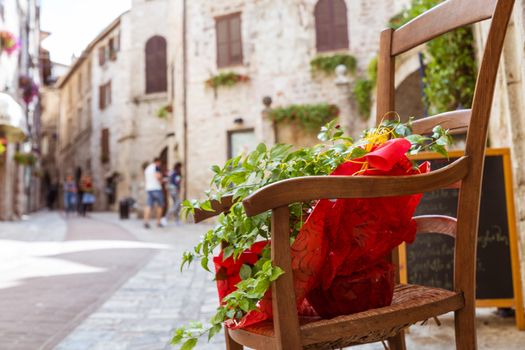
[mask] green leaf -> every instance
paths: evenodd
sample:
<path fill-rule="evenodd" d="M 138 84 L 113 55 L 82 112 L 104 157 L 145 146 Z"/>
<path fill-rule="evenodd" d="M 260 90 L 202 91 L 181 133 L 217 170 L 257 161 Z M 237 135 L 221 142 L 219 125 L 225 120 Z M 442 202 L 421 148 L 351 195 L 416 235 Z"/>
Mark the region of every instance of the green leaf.
<path fill-rule="evenodd" d="M 200 209 L 207 211 L 213 212 L 214 211 L 211 205 L 211 202 L 209 201 L 205 201 L 200 204 Z"/>
<path fill-rule="evenodd" d="M 201 260 L 201 265 L 203 269 L 209 272 L 211 272 L 208 267 L 208 259 L 207 257 L 203 257 Z"/>
<path fill-rule="evenodd" d="M 241 266 L 240 273 L 240 278 L 243 280 L 245 280 L 251 277 L 252 270 L 250 266 L 246 264 L 244 264 Z"/>
<path fill-rule="evenodd" d="M 221 325 L 222 324 L 215 324 L 214 326 L 209 329 L 208 334 L 208 341 L 210 341 L 216 334 L 220 332 L 222 328 Z"/>
<path fill-rule="evenodd" d="M 263 143 L 259 143 L 257 147 L 256 146 L 256 150 L 260 153 L 265 153 L 267 150 L 267 148 L 265 144 Z"/>
<path fill-rule="evenodd" d="M 195 346 L 197 343 L 197 339 L 195 338 L 191 338 L 187 340 L 186 341 L 181 347 L 180 350 L 192 350 Z"/>

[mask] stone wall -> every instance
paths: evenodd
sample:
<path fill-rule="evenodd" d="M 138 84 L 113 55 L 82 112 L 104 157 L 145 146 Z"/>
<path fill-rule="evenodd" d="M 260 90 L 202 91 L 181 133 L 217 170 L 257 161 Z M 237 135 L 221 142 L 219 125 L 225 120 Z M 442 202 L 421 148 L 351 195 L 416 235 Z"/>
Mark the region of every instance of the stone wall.
<path fill-rule="evenodd" d="M 263 106 L 261 102 L 263 97 L 268 96 L 273 100 L 272 107 L 293 104 L 326 102 L 337 104 L 341 110 L 341 123 L 352 135 L 364 128 L 367 124 L 357 113 L 350 97 L 350 86 L 335 86 L 334 76 L 312 75 L 309 62 L 316 56 L 315 39 L 314 0 L 274 1 L 266 0 L 254 1 L 232 0 L 209 1 L 197 0 L 187 2 L 187 51 L 188 63 L 187 100 L 188 144 L 186 165 L 188 198 L 200 197 L 202 192 L 206 189 L 211 176 L 209 169 L 212 164 L 223 163 L 228 158 L 228 133 L 237 130 L 254 129 L 256 141 L 268 141 L 262 117 Z M 377 54 L 379 42 L 379 32 L 385 28 L 389 18 L 398 12 L 405 1 L 346 1 L 348 14 L 349 50 L 341 51 L 355 56 L 358 61 L 358 74 L 362 74 L 371 59 Z M 216 57 L 215 17 L 241 11 L 243 50 L 243 65 L 221 69 L 217 68 Z M 211 75 L 231 70 L 249 76 L 250 80 L 232 87 L 213 89 L 206 87 L 205 82 Z M 176 109 L 182 110 L 183 103 L 176 102 Z M 234 121 L 242 118 L 242 123 Z"/>

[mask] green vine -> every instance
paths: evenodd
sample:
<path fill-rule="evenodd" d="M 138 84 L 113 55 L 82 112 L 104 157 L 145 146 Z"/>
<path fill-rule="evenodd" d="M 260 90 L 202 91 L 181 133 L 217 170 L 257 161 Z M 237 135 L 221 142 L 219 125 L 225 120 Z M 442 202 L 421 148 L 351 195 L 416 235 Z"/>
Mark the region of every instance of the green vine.
<path fill-rule="evenodd" d="M 279 107 L 271 110 L 268 115 L 270 119 L 278 123 L 300 123 L 306 130 L 311 131 L 319 130 L 320 127 L 329 121 L 336 118 L 339 114 L 339 109 L 336 105 L 330 104 L 323 103 L 319 104 L 292 105 L 285 107 Z"/>
<path fill-rule="evenodd" d="M 229 87 L 234 85 L 240 82 L 245 82 L 249 80 L 249 76 L 239 74 L 234 72 L 225 72 L 217 75 L 213 76 L 206 81 L 206 85 L 211 88 L 215 89 L 222 86 Z"/>
<path fill-rule="evenodd" d="M 368 119 L 370 115 L 371 111 L 372 97 L 372 93 L 374 86 L 373 82 L 369 79 L 364 78 L 360 78 L 356 80 L 352 90 L 352 93 L 357 105 L 358 112 L 364 119 Z"/>
<path fill-rule="evenodd" d="M 310 65 L 313 73 L 322 72 L 329 75 L 334 74 L 336 67 L 340 65 L 344 65 L 350 73 L 354 74 L 357 66 L 357 61 L 355 57 L 347 54 L 336 54 L 329 56 L 318 56 L 311 60 Z"/>
<path fill-rule="evenodd" d="M 203 268 L 210 272 L 208 265 L 214 253 L 221 245 L 227 247 L 222 250 L 223 259 L 231 257 L 237 258 L 256 241 L 271 239 L 271 217 L 269 211 L 252 217 L 248 217 L 242 204 L 242 200 L 260 188 L 282 180 L 302 176 L 327 175 L 346 160 L 361 157 L 367 153 L 365 149 L 372 139 L 368 136 L 375 133 L 377 129 L 365 130 L 364 137 L 354 143 L 352 139 L 345 136 L 335 119 L 324 126 L 318 136 L 323 143 L 315 146 L 296 149 L 291 145 L 278 144 L 269 149 L 263 144 L 259 144 L 253 152 L 229 160 L 222 166 L 215 165 L 211 168 L 214 173 L 211 183 L 211 189 L 206 192 L 207 199 L 202 201 L 184 201 L 182 205 L 185 214 L 194 213 L 196 209 L 212 211 L 211 201 L 219 199 L 226 195 L 233 195 L 233 204 L 229 211 L 218 216 L 217 225 L 206 233 L 199 244 L 191 251 L 184 253 L 182 267 L 198 259 Z M 236 286 L 236 290 L 225 297 L 207 326 L 194 322 L 188 326 L 176 329 L 172 340 L 173 344 L 182 344 L 181 349 L 188 350 L 196 346 L 198 338 L 207 334 L 209 339 L 221 330 L 221 326 L 227 319 L 239 320 L 249 312 L 257 309 L 257 305 L 271 285 L 283 272 L 280 268 L 272 266 L 270 256 L 270 248 L 267 246 L 254 266 L 243 265 L 240 273 L 241 281 Z M 386 120 L 380 127 L 383 134 L 406 138 L 412 145 L 410 153 L 415 154 L 424 150 L 431 150 L 446 154 L 446 146 L 450 144 L 451 140 L 447 130 L 440 127 L 435 128 L 432 135 L 428 137 L 412 134 L 411 121 L 404 123 L 397 121 Z M 290 229 L 292 240 L 296 237 L 302 225 L 304 217 L 312 207 L 314 203 L 298 203 L 290 205 Z"/>
<path fill-rule="evenodd" d="M 359 78 L 356 80 L 352 89 L 352 95 L 356 102 L 359 114 L 366 120 L 370 117 L 372 101 L 372 96 L 373 90 L 376 84 L 377 78 L 377 66 L 378 60 L 376 55 L 369 63 L 367 70 L 367 77 L 363 78 Z"/>
<path fill-rule="evenodd" d="M 476 80 L 477 68 L 472 27 L 466 26 L 441 36 L 427 43 L 425 57 L 426 65 L 424 83 L 425 102 L 431 115 L 460 108 L 469 108 L 472 102 Z M 442 0 L 412 0 L 411 6 L 392 18 L 389 23 L 392 28 L 396 29 L 431 8 L 442 2 Z"/>

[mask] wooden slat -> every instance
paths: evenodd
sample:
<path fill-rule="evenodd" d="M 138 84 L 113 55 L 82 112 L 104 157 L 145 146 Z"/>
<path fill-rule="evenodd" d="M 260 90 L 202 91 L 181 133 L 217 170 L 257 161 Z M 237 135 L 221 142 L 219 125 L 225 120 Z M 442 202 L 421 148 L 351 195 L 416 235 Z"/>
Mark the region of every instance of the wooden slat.
<path fill-rule="evenodd" d="M 437 125 L 449 130 L 450 134 L 459 134 L 467 132 L 471 116 L 471 112 L 470 108 L 465 110 L 458 110 L 444 113 L 421 119 L 415 120 L 412 125 L 414 133 L 422 135 L 432 133 L 432 129 Z"/>
<path fill-rule="evenodd" d="M 468 157 L 463 156 L 446 167 L 427 174 L 403 176 L 314 176 L 300 177 L 281 181 L 262 188 L 243 200 L 243 204 L 249 217 L 274 208 L 297 202 L 307 202 L 319 199 L 344 198 L 368 198 L 403 195 L 426 192 L 441 188 L 461 180 L 466 175 L 468 166 Z"/>
<path fill-rule="evenodd" d="M 440 215 L 423 215 L 421 216 L 417 216 L 413 218 L 416 222 L 417 226 L 417 234 L 439 233 L 450 236 L 456 238 L 457 219 L 452 217 Z"/>
<path fill-rule="evenodd" d="M 197 223 L 220 214 L 229 210 L 233 203 L 233 196 L 226 196 L 222 197 L 220 201 L 215 200 L 210 202 L 213 210 L 214 211 L 208 211 L 200 209 L 196 209 L 194 215 L 194 222 Z"/>
<path fill-rule="evenodd" d="M 438 36 L 457 28 L 477 22 L 491 18 L 493 14 L 497 0 L 448 0 L 438 6 L 414 19 L 394 32 L 391 53 L 394 56 L 400 54 L 420 45 Z"/>
<path fill-rule="evenodd" d="M 391 29 L 387 29 L 381 32 L 380 41 L 380 52 L 378 58 L 377 92 L 376 113 L 376 124 L 379 125 L 384 118 L 388 116 L 386 115 L 395 111 L 395 59 L 390 55 L 393 30 Z"/>
<path fill-rule="evenodd" d="M 373 309 L 364 312 L 346 316 L 341 316 L 328 320 L 323 320 L 305 325 L 301 327 L 304 345 L 312 344 L 344 337 L 346 335 L 370 335 L 383 330 L 387 330 L 399 325 L 409 325 L 422 320 L 461 308 L 463 304 L 463 298 L 461 294 L 428 287 L 407 285 L 399 285 L 396 289 L 392 305 L 383 308 Z M 400 293 L 406 294 L 401 296 L 402 300 L 397 300 Z"/>
<path fill-rule="evenodd" d="M 457 349 L 473 349 L 477 348 L 475 314 L 476 284 L 476 259 L 478 223 L 481 192 L 481 186 L 489 121 L 499 63 L 504 42 L 514 3 L 514 0 L 499 0 L 493 18 L 487 40 L 481 64 L 473 100 L 471 121 L 466 143 L 465 154 L 471 156 L 472 160 L 469 165 L 468 174 L 462 183 L 458 204 L 458 223 L 455 250 L 454 277 L 454 290 L 462 291 L 465 297 L 465 307 L 455 313 L 455 323 L 456 343 Z"/>
<path fill-rule="evenodd" d="M 271 257 L 273 266 L 280 267 L 285 273 L 272 283 L 272 305 L 274 328 L 276 343 L 275 349 L 280 350 L 297 349 L 301 349 L 301 337 L 298 316 L 296 306 L 291 258 L 289 210 L 288 206 L 282 206 L 272 210 L 271 233 L 272 238 L 271 243 Z"/>

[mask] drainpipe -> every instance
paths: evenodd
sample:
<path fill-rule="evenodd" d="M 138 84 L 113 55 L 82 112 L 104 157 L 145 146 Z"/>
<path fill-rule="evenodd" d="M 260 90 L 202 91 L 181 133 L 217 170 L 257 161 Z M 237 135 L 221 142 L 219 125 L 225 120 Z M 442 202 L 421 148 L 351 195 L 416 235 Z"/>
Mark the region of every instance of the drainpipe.
<path fill-rule="evenodd" d="M 182 91 L 183 97 L 182 105 L 183 111 L 183 160 L 184 164 L 183 169 L 184 173 L 183 180 L 183 189 L 182 198 L 185 199 L 187 198 L 188 188 L 188 165 L 189 161 L 188 156 L 188 147 L 187 124 L 187 116 L 188 112 L 187 107 L 187 98 L 188 78 L 187 51 L 187 0 L 183 0 L 182 33 L 182 40 L 183 62 L 183 87 Z"/>

